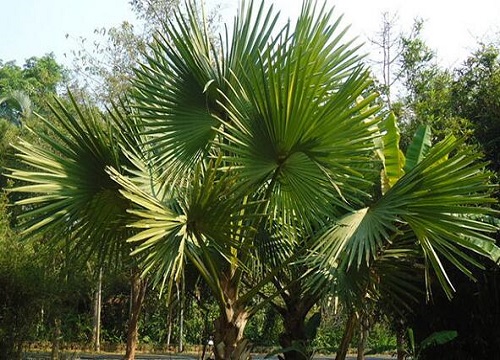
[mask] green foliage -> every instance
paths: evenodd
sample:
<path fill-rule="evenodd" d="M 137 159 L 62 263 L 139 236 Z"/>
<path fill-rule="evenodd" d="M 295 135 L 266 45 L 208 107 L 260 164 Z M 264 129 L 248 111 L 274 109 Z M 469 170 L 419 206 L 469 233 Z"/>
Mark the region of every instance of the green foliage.
<path fill-rule="evenodd" d="M 499 49 L 493 46 L 482 45 L 476 52 L 469 57 L 462 67 L 456 70 L 456 79 L 452 85 L 452 95 L 451 106 L 453 111 L 457 116 L 471 120 L 474 136 L 473 140 L 484 152 L 487 160 L 491 161 L 491 169 L 497 173 L 500 172 L 500 148 L 499 141 L 500 127 L 498 119 L 500 115 L 500 104 L 499 100 L 500 88 L 500 64 Z"/>
<path fill-rule="evenodd" d="M 347 314 L 347 312 L 338 308 L 332 303 L 326 301 L 326 305 L 323 305 L 322 321 L 318 329 L 317 334 L 312 343 L 313 348 L 317 349 L 318 352 L 323 353 L 332 353 L 336 352 L 340 344 L 342 337 Z"/>
<path fill-rule="evenodd" d="M 367 348 L 371 350 L 365 353 L 366 355 L 373 354 L 379 354 L 389 352 L 393 352 L 396 348 L 396 339 L 386 319 L 382 319 L 375 324 L 370 330 L 369 336 L 367 344 Z"/>
<path fill-rule="evenodd" d="M 409 36 L 401 36 L 402 50 L 399 61 L 401 76 L 404 87 L 411 99 L 414 99 L 425 91 L 427 87 L 425 80 L 434 77 L 437 67 L 432 63 L 435 59 L 435 54 L 422 39 L 420 34 L 423 28 L 424 23 L 422 19 L 417 19 L 413 25 L 413 28 Z"/>
<path fill-rule="evenodd" d="M 2 171 L 2 174 L 0 174 L 0 189 L 4 188 L 6 184 L 6 179 L 3 174 L 3 171 L 7 165 L 9 161 L 9 157 L 12 153 L 12 149 L 10 148 L 10 144 L 14 142 L 19 133 L 19 129 L 10 122 L 4 119 L 0 118 L 0 171 Z"/>
<path fill-rule="evenodd" d="M 382 130 L 386 132 L 382 137 L 382 148 L 377 150 L 377 154 L 381 159 L 384 167 L 382 177 L 382 192 L 384 193 L 398 181 L 404 173 L 404 168 L 406 160 L 400 148 L 400 134 L 397 123 L 397 120 L 393 113 L 390 113 L 384 121 L 382 125 Z"/>
<path fill-rule="evenodd" d="M 398 117 L 399 124 L 402 129 L 402 139 L 401 148 L 407 150 L 413 135 L 420 125 L 430 126 L 433 131 L 433 142 L 440 141 L 448 135 L 453 135 L 459 138 L 465 137 L 470 138 L 472 131 L 472 125 L 467 117 L 461 116 L 452 110 L 452 97 L 454 77 L 451 70 L 440 68 L 437 64 L 435 53 L 421 38 L 421 32 L 425 23 L 421 20 L 417 20 L 409 36 L 400 36 L 401 46 L 401 53 L 397 59 L 400 72 L 398 78 L 403 87 L 393 105 L 393 109 Z"/>
<path fill-rule="evenodd" d="M 84 306 L 88 284 L 86 280 L 87 274 L 76 271 L 72 272 L 64 268 L 67 264 L 62 256 L 47 253 L 46 248 L 38 241 L 34 239 L 30 242 L 21 242 L 18 235 L 10 229 L 9 216 L 6 207 L 7 199 L 2 191 L 0 205 L 0 358 L 15 358 L 14 352 L 20 351 L 26 342 L 38 340 L 49 340 L 53 322 L 56 317 L 64 317 L 63 329 L 64 339 L 76 341 L 87 339 L 79 337 L 85 330 L 80 326 L 86 321 L 81 319 L 87 317 L 88 311 Z"/>
<path fill-rule="evenodd" d="M 12 62 L 3 63 L 0 59 L 0 99 L 16 91 L 21 91 L 27 95 L 33 104 L 33 110 L 39 113 L 48 114 L 49 110 L 47 106 L 47 102 L 51 102 L 53 97 L 59 93 L 61 85 L 68 80 L 68 75 L 67 70 L 56 61 L 53 52 L 40 58 L 32 57 L 26 60 L 25 64 L 21 67 Z"/>
<path fill-rule="evenodd" d="M 269 305 L 268 305 L 257 312 L 250 320 L 245 330 L 246 337 L 254 344 L 258 347 L 263 346 L 261 347 L 268 348 L 274 346 L 278 343 L 279 334 L 281 333 L 283 329 L 282 320 L 278 313 Z"/>
<path fill-rule="evenodd" d="M 425 158 L 431 146 L 431 130 L 429 126 L 420 126 L 417 130 L 412 142 L 408 148 L 406 156 L 406 161 L 404 169 L 406 173 L 412 169 Z"/>
<path fill-rule="evenodd" d="M 431 347 L 435 347 L 441 345 L 443 345 L 455 339 L 458 335 L 457 331 L 453 330 L 448 330 L 436 332 L 433 333 L 421 341 L 420 343 L 416 344 L 414 335 L 413 330 L 409 327 L 408 332 L 409 343 L 410 345 L 409 351 L 411 359 L 420 359 L 422 352 Z"/>

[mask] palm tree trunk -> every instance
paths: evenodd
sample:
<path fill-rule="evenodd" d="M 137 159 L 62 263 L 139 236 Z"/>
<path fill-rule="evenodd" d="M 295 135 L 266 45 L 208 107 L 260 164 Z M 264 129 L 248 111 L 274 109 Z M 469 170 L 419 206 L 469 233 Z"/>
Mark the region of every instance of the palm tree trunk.
<path fill-rule="evenodd" d="M 172 332 L 172 306 L 171 304 L 169 305 L 167 321 L 168 325 L 167 336 L 166 345 L 167 343 L 167 349 L 170 349 Z"/>
<path fill-rule="evenodd" d="M 404 349 L 405 336 L 405 332 L 403 327 L 401 326 L 402 327 L 398 327 L 396 334 L 397 348 L 397 360 L 404 360 L 406 355 L 405 348 Z"/>
<path fill-rule="evenodd" d="M 248 314 L 245 310 L 234 308 L 229 303 L 225 310 L 215 322 L 214 349 L 216 360 L 245 360 L 250 358 L 250 345 L 243 335 L 246 324 L 248 320 Z"/>
<path fill-rule="evenodd" d="M 216 360 L 245 360 L 250 359 L 250 353 L 251 347 L 249 342 L 244 337 L 244 330 L 250 315 L 245 307 L 238 303 L 238 286 L 239 282 L 233 277 L 223 273 L 220 279 L 221 289 L 224 295 L 224 300 L 219 303 L 220 316 L 214 321 L 214 353 Z"/>
<path fill-rule="evenodd" d="M 306 360 L 312 357 L 313 351 L 311 344 L 314 339 L 315 334 L 308 334 L 306 330 L 306 317 L 312 307 L 316 301 L 311 298 L 302 298 L 297 302 L 287 304 L 287 310 L 278 307 L 278 311 L 282 317 L 283 321 L 284 330 L 279 339 L 280 346 L 284 349 L 292 347 L 296 347 L 299 349 L 287 351 L 283 353 L 285 360 Z"/>
<path fill-rule="evenodd" d="M 294 313 L 287 312 L 283 317 L 283 322 L 284 330 L 282 334 L 280 334 L 279 341 L 280 345 L 284 350 L 298 344 L 303 344 L 303 350 L 306 350 L 307 340 L 305 329 L 305 324 L 306 314 L 297 311 Z M 306 360 L 307 358 L 306 354 L 293 350 L 284 352 L 284 360 Z"/>
<path fill-rule="evenodd" d="M 337 352 L 335 360 L 345 360 L 351 341 L 352 340 L 357 323 L 357 316 L 354 311 L 349 314 L 346 324 L 343 336 Z"/>
<path fill-rule="evenodd" d="M 181 289 L 179 289 L 179 284 L 177 284 L 177 293 L 179 304 L 179 337 L 178 352 L 182 353 L 184 349 L 183 343 L 184 333 L 184 308 L 185 286 L 185 281 L 183 276 L 181 285 Z"/>
<path fill-rule="evenodd" d="M 365 315 L 360 322 L 360 335 L 357 348 L 357 360 L 365 360 L 364 352 L 365 352 L 367 341 L 369 334 L 369 322 Z"/>
<path fill-rule="evenodd" d="M 137 269 L 133 271 L 131 282 L 131 311 L 128 324 L 127 335 L 126 353 L 124 359 L 125 360 L 134 360 L 138 339 L 138 323 L 141 310 L 145 295 L 147 282 L 145 279 L 141 279 L 139 271 Z"/>
<path fill-rule="evenodd" d="M 52 342 L 51 356 L 51 360 L 55 360 L 59 359 L 60 342 L 61 336 L 61 320 L 59 316 L 57 316 L 54 321 L 54 326 Z"/>

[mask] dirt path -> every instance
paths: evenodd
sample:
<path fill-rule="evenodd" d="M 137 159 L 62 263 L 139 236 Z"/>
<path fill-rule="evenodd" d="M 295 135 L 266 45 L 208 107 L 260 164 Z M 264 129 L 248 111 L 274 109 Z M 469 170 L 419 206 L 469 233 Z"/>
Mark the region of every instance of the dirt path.
<path fill-rule="evenodd" d="M 124 355 L 118 354 L 104 354 L 100 355 L 80 353 L 65 353 L 60 359 L 67 360 L 113 360 L 122 359 Z M 136 354 L 136 360 L 197 360 L 199 356 L 191 355 L 176 355 L 168 354 L 164 355 L 158 354 Z M 46 360 L 50 359 L 50 353 L 27 353 L 23 355 L 23 360 Z M 367 356 L 364 360 L 391 360 L 395 359 L 394 357 L 381 355 L 377 355 L 375 356 Z M 333 360 L 335 356 L 318 356 L 317 360 Z M 257 360 L 264 360 L 264 355 L 252 355 L 252 359 Z M 356 356 L 348 356 L 345 360 L 355 360 Z M 270 360 L 276 359 L 276 357 L 271 357 Z"/>

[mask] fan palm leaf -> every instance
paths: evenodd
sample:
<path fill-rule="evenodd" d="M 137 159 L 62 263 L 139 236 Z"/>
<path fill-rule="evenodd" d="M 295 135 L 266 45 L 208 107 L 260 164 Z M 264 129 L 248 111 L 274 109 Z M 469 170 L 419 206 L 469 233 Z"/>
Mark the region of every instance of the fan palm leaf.
<path fill-rule="evenodd" d="M 8 118 L 8 120 L 16 124 L 21 124 L 21 120 L 25 120 L 31 117 L 33 112 L 31 99 L 27 94 L 22 91 L 15 90 L 4 96 L 0 97 L 0 116 Z"/>
<path fill-rule="evenodd" d="M 137 70 L 137 79 L 135 83 L 137 107 L 141 118 L 147 125 L 147 132 L 151 137 L 151 141 L 157 149 L 154 161 L 165 169 L 166 178 L 171 179 L 189 172 L 193 165 L 203 156 L 208 154 L 216 134 L 215 129 L 221 125 L 214 116 L 222 111 L 217 103 L 220 98 L 218 89 L 227 89 L 226 80 L 231 72 L 236 71 L 236 64 L 252 66 L 258 53 L 269 42 L 276 23 L 276 17 L 270 8 L 266 13 L 262 3 L 255 18 L 253 12 L 253 1 L 249 7 L 244 6 L 235 21 L 230 50 L 222 48 L 223 58 L 218 55 L 202 20 L 200 21 L 194 3 L 189 4 L 185 15 L 178 12 L 174 19 L 164 24 L 164 35 L 158 34 L 147 63 Z M 230 45 L 229 35 L 226 34 L 226 47 Z"/>
<path fill-rule="evenodd" d="M 356 101 L 359 95 L 365 92 L 370 83 L 367 73 L 359 65 L 359 59 L 346 48 L 338 44 L 338 22 L 333 27 L 328 26 L 331 14 L 323 12 L 316 16 L 308 1 L 291 37 L 285 32 L 278 46 L 268 47 L 253 67 L 248 68 L 244 76 L 233 74 L 231 92 L 224 94 L 223 108 L 229 119 L 219 118 L 223 125 L 218 131 L 222 140 L 220 146 L 226 153 L 225 160 L 240 172 L 242 179 L 259 194 L 271 202 L 269 210 L 286 217 L 287 222 L 299 217 L 306 224 L 311 217 L 320 219 L 331 205 L 346 207 L 359 202 L 363 195 L 358 185 L 365 181 L 366 163 L 371 161 L 371 150 L 374 134 L 372 125 L 377 119 L 370 116 L 378 109 L 369 107 L 376 94 L 369 94 L 361 103 Z M 348 68 L 350 76 L 343 74 Z"/>
<path fill-rule="evenodd" d="M 90 111 L 83 111 L 72 97 L 73 109 L 69 110 L 58 100 L 52 110 L 55 116 L 55 122 L 50 122 L 43 118 L 39 118 L 49 130 L 50 134 L 39 134 L 42 140 L 42 145 L 34 145 L 22 140 L 14 145 L 18 157 L 28 168 L 11 170 L 10 177 L 17 181 L 17 186 L 10 190 L 26 195 L 16 204 L 23 207 L 23 213 L 19 216 L 25 236 L 38 232 L 51 232 L 56 239 L 70 234 L 74 240 L 73 249 L 87 256 L 96 252 L 102 260 L 108 257 L 114 258 L 129 252 L 130 247 L 124 242 L 131 232 L 126 226 L 131 216 L 126 211 L 130 205 L 129 201 L 119 194 L 120 186 L 105 172 L 108 166 L 120 169 L 129 163 L 116 142 L 114 133 L 103 117 Z"/>
<path fill-rule="evenodd" d="M 325 232 L 316 246 L 315 251 L 323 251 L 325 264 L 336 264 L 339 260 L 347 261 L 348 266 L 355 263 L 359 269 L 362 263 L 369 264 L 386 243 L 391 243 L 393 237 L 409 231 L 415 236 L 426 261 L 426 274 L 433 270 L 447 295 L 451 297 L 452 287 L 441 258 L 446 258 L 450 263 L 469 275 L 468 265 L 479 265 L 466 251 L 472 251 L 498 262 L 494 254 L 498 254 L 494 240 L 489 234 L 497 230 L 495 226 L 474 219 L 479 215 L 493 215 L 494 211 L 488 206 L 495 201 L 488 196 L 493 186 L 488 183 L 488 174 L 483 171 L 484 164 L 477 163 L 477 158 L 461 154 L 459 150 L 460 142 L 452 138 L 448 138 L 432 148 L 424 159 L 398 180 L 374 205 L 348 214 L 336 221 L 334 225 Z M 457 152 L 453 157 L 447 157 L 453 152 Z M 431 285 L 427 275 L 427 287 Z"/>
<path fill-rule="evenodd" d="M 185 266 L 188 261 L 196 267 L 212 290 L 217 300 L 223 305 L 226 300 L 221 291 L 220 280 L 226 269 L 236 269 L 243 266 L 240 259 L 251 250 L 245 247 L 246 243 L 241 238 L 252 238 L 251 232 L 256 232 L 248 224 L 253 212 L 247 209 L 255 208 L 255 204 L 242 202 L 232 191 L 234 179 L 228 174 L 222 176 L 218 175 L 218 162 L 199 163 L 190 184 L 184 188 L 177 189 L 175 198 L 165 199 L 161 201 L 142 190 L 131 181 L 114 170 L 110 169 L 113 178 L 123 187 L 122 194 L 135 205 L 129 212 L 139 219 L 128 226 L 138 231 L 136 235 L 127 240 L 136 244 L 133 254 L 144 254 L 143 267 L 145 273 L 152 273 L 156 284 L 167 285 L 167 291 L 171 291 L 174 282 L 179 281 Z"/>

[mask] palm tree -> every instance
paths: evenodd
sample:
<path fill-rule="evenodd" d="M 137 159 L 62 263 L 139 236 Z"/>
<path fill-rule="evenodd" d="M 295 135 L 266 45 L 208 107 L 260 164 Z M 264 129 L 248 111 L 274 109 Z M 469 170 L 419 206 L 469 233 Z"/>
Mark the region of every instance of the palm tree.
<path fill-rule="evenodd" d="M 19 161 L 10 176 L 18 181 L 18 186 L 13 190 L 21 195 L 17 203 L 21 208 L 21 214 L 18 218 L 23 224 L 23 234 L 27 237 L 34 233 L 47 233 L 52 240 L 49 244 L 55 247 L 62 245 L 66 252 L 72 255 L 75 261 L 85 264 L 90 258 L 97 259 L 97 267 L 118 267 L 121 263 L 130 268 L 132 292 L 132 305 L 127 337 L 127 359 L 133 359 L 137 337 L 138 317 L 147 281 L 141 279 L 136 259 L 128 257 L 132 248 L 125 240 L 135 232 L 127 227 L 130 221 L 130 216 L 127 212 L 129 201 L 118 192 L 120 188 L 105 171 L 107 166 L 122 169 L 130 164 L 119 144 L 125 142 L 118 132 L 111 130 L 109 119 L 102 116 L 91 109 L 84 109 L 71 97 L 72 109 L 67 109 L 62 102 L 56 101 L 55 107 L 51 107 L 54 118 L 50 120 L 39 118 L 47 130 L 37 134 L 40 139 L 36 144 L 21 140 L 14 146 L 18 154 Z"/>
<path fill-rule="evenodd" d="M 32 104 L 29 96 L 22 91 L 16 90 L 8 94 L 0 97 L 0 119 L 2 116 L 14 124 L 21 125 L 22 123 L 21 119 L 25 120 L 31 117 L 32 113 Z"/>
<path fill-rule="evenodd" d="M 369 76 L 352 41 L 345 40 L 345 31 L 329 9 L 305 0 L 298 21 L 280 26 L 278 15 L 269 7 L 243 4 L 232 29 L 215 45 L 193 3 L 166 22 L 162 33 L 158 34 L 145 63 L 138 67 L 130 96 L 131 107 L 124 110 L 117 107 L 97 120 L 79 111 L 77 120 L 63 107 L 58 108 L 59 124 L 72 134 L 68 139 L 49 124 L 56 136 L 43 138 L 56 151 L 47 151 L 24 142 L 17 145 L 20 158 L 35 169 L 31 171 L 14 170 L 11 176 L 28 184 L 13 189 L 33 196 L 18 203 L 25 208 L 26 233 L 65 229 L 75 235 L 75 246 L 101 250 L 102 256 L 131 251 L 143 274 L 150 273 L 154 283 L 170 291 L 181 282 L 186 263 L 194 266 L 210 288 L 221 313 L 215 324 L 215 352 L 218 359 L 248 358 L 250 349 L 243 333 L 247 321 L 265 302 L 256 301 L 261 290 L 301 256 L 296 250 L 304 239 L 315 239 L 310 251 L 318 256 L 317 271 L 323 273 L 343 266 L 347 269 L 360 268 L 379 256 L 379 252 L 394 241 L 393 236 L 413 230 L 429 273 L 433 269 L 446 292 L 451 290 L 440 256 L 466 272 L 465 263 L 473 261 L 462 248 L 488 256 L 495 247 L 487 233 L 492 227 L 462 215 L 490 213 L 487 178 L 473 159 L 460 155 L 447 157 L 458 148 L 457 142 L 451 139 L 437 146 L 378 198 L 371 193 L 379 182 L 379 161 L 372 155 L 379 147 L 381 117 Z M 393 180 L 390 166 L 385 166 L 388 179 Z"/>
<path fill-rule="evenodd" d="M 429 274 L 431 270 L 424 248 L 420 245 L 414 229 L 401 219 L 394 221 L 392 229 L 391 221 L 386 223 L 385 235 L 378 235 L 378 226 L 384 226 L 383 221 L 376 221 L 365 229 L 366 223 L 340 223 L 335 219 L 330 224 L 315 230 L 306 243 L 293 252 L 309 252 L 308 256 L 282 271 L 272 282 L 280 291 L 281 303 L 273 301 L 274 306 L 283 318 L 284 332 L 280 340 L 287 359 L 301 359 L 311 355 L 310 339 L 306 335 L 306 319 L 314 305 L 326 295 L 339 297 L 346 308 L 350 309 L 343 340 L 337 358 L 344 359 L 356 327 L 364 317 L 364 308 L 382 307 L 399 314 L 403 308 L 410 312 L 420 292 L 420 283 L 431 278 Z M 382 135 L 375 141 L 379 144 L 374 149 L 381 161 L 381 168 L 375 167 L 375 174 L 381 173 L 380 181 L 375 182 L 367 208 L 375 208 L 391 188 L 425 158 L 432 149 L 430 128 L 422 126 L 416 134 L 405 157 L 399 148 L 399 132 L 395 117 L 391 114 L 378 124 Z M 467 204 L 464 198 L 471 195 L 469 185 L 462 187 L 457 177 L 455 193 L 449 192 L 447 202 L 457 202 L 462 207 Z M 480 244 L 479 252 L 497 262 L 500 258 L 499 250 L 489 238 Z M 488 177 L 487 172 L 478 177 L 477 168 L 463 164 L 454 169 L 460 176 L 469 176 L 480 183 Z M 345 249 L 354 241 L 358 242 L 354 250 L 359 260 L 360 252 L 373 249 L 373 253 L 363 257 L 363 261 L 353 264 L 352 254 Z M 404 211 L 388 208 L 385 212 L 395 211 L 393 216 L 404 216 Z M 413 216 L 425 216 L 429 209 L 424 209 L 422 214 L 413 209 Z M 380 244 L 370 244 L 374 236 L 381 236 Z M 470 274 L 458 260 L 453 264 Z M 453 294 L 447 290 L 448 283 L 441 283 L 449 297 Z M 349 212 L 342 218 L 351 220 L 354 212 Z M 418 211 L 418 198 L 411 201 Z M 477 265 L 475 261 L 466 257 L 466 262 Z M 469 248 L 477 252 L 474 244 L 468 244 Z M 437 268 L 438 272 L 445 273 L 444 268 Z M 448 175 L 453 179 L 454 172 L 450 171 Z M 443 162 L 445 157 L 435 161 Z M 464 220 L 460 226 L 467 226 Z M 486 214 L 492 211 L 483 209 Z M 456 140 L 448 139 L 451 144 Z M 492 201 L 484 198 L 485 203 Z M 448 210 L 453 209 L 448 203 Z M 468 162 L 475 161 L 469 157 Z"/>
<path fill-rule="evenodd" d="M 162 169 L 163 183 L 180 183 L 175 188 L 177 194 L 168 195 L 167 199 L 187 196 L 181 193 L 187 179 L 194 179 L 186 189 L 189 200 L 183 200 L 182 212 L 171 212 L 165 199 L 148 199 L 149 194 L 140 192 L 118 178 L 127 191 L 123 193 L 143 209 L 135 213 L 145 219 L 136 226 L 147 229 L 132 240 L 141 242 L 136 252 L 149 251 L 148 267 L 156 267 L 161 275 L 175 280 L 174 265 L 180 266 L 182 257 L 166 261 L 166 238 L 184 247 L 178 251 L 197 265 L 218 299 L 221 315 L 216 324 L 216 351 L 221 358 L 239 350 L 245 323 L 256 309 L 249 302 L 263 285 L 274 277 L 262 255 L 262 251 L 276 255 L 284 243 L 294 242 L 292 236 L 284 237 L 278 248 L 266 234 L 275 226 L 285 233 L 300 227 L 307 231 L 330 216 L 329 209 L 335 214 L 348 207 L 347 198 L 356 203 L 363 195 L 364 180 L 357 175 L 357 170 L 370 161 L 373 132 L 370 117 L 377 109 L 368 106 L 376 95 L 370 93 L 366 100 L 357 103 L 357 97 L 371 84 L 367 73 L 360 64 L 351 42 L 344 43 L 338 22 L 330 23 L 332 12 L 316 8 L 308 1 L 293 31 L 290 24 L 275 30 L 277 18 L 262 6 L 252 15 L 253 4 L 243 9 L 235 23 L 232 37 L 223 41 L 220 57 L 193 12 L 165 26 L 166 36 L 158 38 L 148 63 L 139 69 L 136 84 L 137 110 L 147 133 L 154 137 L 153 162 Z M 193 190 L 207 198 L 207 206 L 191 196 Z M 288 263 L 294 254 L 284 254 L 276 270 Z M 161 217 L 166 221 L 161 225 L 151 223 Z M 246 293 L 242 284 L 253 284 Z M 223 255 L 214 257 L 215 250 L 222 251 Z M 174 240 L 180 233 L 185 238 Z M 148 229 L 155 226 L 157 233 Z M 357 137 L 353 143 L 349 136 Z"/>
<path fill-rule="evenodd" d="M 344 297 L 343 302 L 351 308 L 344 335 L 336 359 L 344 359 L 357 322 L 363 315 L 363 307 L 368 303 L 376 304 L 383 302 L 386 309 L 393 313 L 399 313 L 405 308 L 411 312 L 411 305 L 417 301 L 419 279 L 425 280 L 428 300 L 431 295 L 432 283 L 438 283 L 448 297 L 452 297 L 454 289 L 440 256 L 444 257 L 450 266 L 454 266 L 474 280 L 470 266 L 483 267 L 471 254 L 477 253 L 499 263 L 500 252 L 493 239 L 485 234 L 496 231 L 495 226 L 489 226 L 486 217 L 479 223 L 478 216 L 494 215 L 493 209 L 480 207 L 492 203 L 492 199 L 485 196 L 494 186 L 488 184 L 489 174 L 483 170 L 484 164 L 478 162 L 479 156 L 462 155 L 458 149 L 461 143 L 452 137 L 446 139 L 432 147 L 430 128 L 423 126 L 419 128 L 405 156 L 399 148 L 399 133 L 394 116 L 390 115 L 383 124 L 384 133 L 378 152 L 383 164 L 380 195 L 366 208 L 346 214 L 329 228 L 325 228 L 314 249 L 319 256 L 309 260 L 320 263 L 319 267 L 334 269 L 336 292 Z M 325 285 L 324 276 L 316 277 L 316 287 Z"/>

